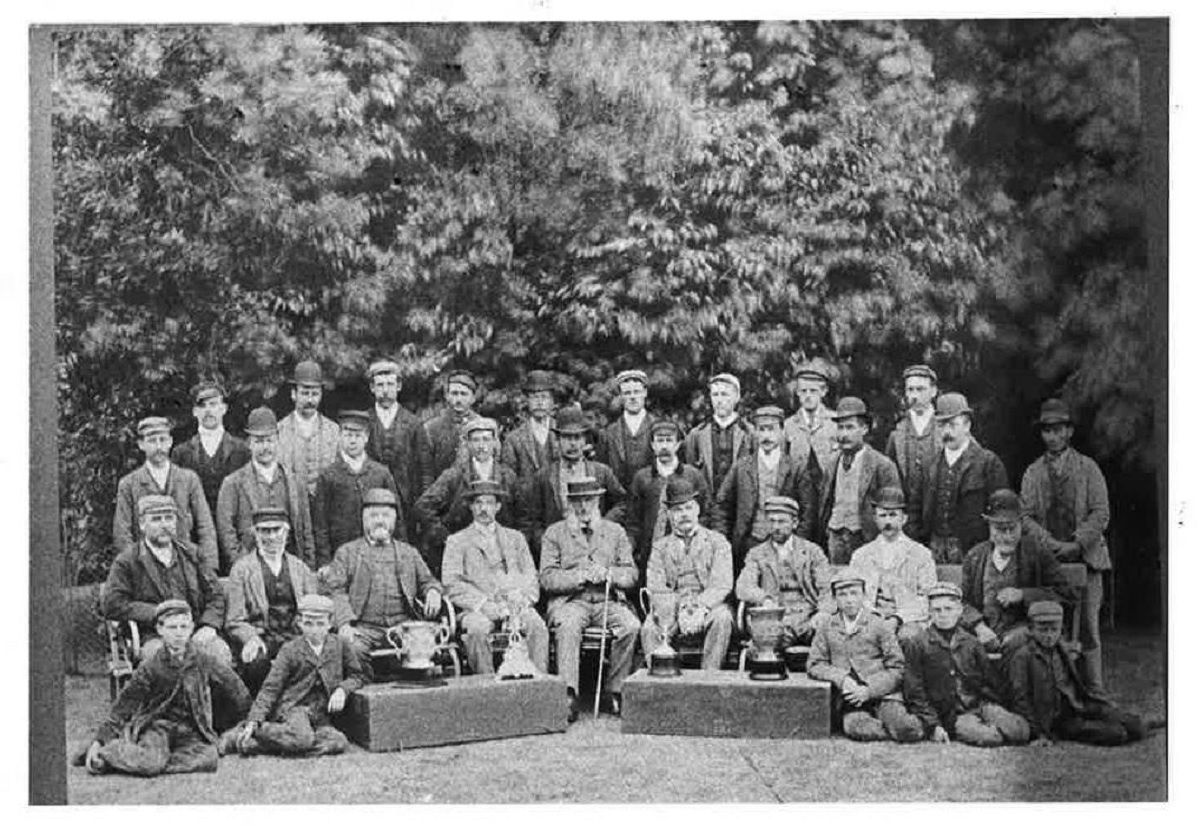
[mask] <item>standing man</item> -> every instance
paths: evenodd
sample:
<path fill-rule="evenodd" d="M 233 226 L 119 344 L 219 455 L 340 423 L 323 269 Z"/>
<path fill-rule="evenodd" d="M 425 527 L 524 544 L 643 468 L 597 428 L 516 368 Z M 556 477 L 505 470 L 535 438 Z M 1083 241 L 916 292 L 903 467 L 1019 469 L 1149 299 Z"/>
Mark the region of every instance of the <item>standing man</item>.
<path fill-rule="evenodd" d="M 709 420 L 691 430 L 685 438 L 683 459 L 686 464 L 699 468 L 704 474 L 710 490 L 717 491 L 731 468 L 738 461 L 753 454 L 755 445 L 752 426 L 739 416 L 738 407 L 741 398 L 740 381 L 733 374 L 724 373 L 711 377 L 709 383 L 709 396 L 713 414 Z"/>
<path fill-rule="evenodd" d="M 544 534 L 540 575 L 541 588 L 548 598 L 547 616 L 555 637 L 557 673 L 567 685 L 570 698 L 570 720 L 574 721 L 578 713 L 579 655 L 583 632 L 587 628 L 599 624 L 607 617 L 608 628 L 613 634 L 601 702 L 602 707 L 616 715 L 620 715 L 620 692 L 631 669 L 640 622 L 629 604 L 627 593 L 636 587 L 638 576 L 629 539 L 624 529 L 617 523 L 601 517 L 600 506 L 606 488 L 595 478 L 568 482 L 568 516 L 550 525 Z"/>
<path fill-rule="evenodd" d="M 249 449 L 245 441 L 228 433 L 224 427 L 223 421 L 227 411 L 225 392 L 218 384 L 204 381 L 193 388 L 192 393 L 194 401 L 193 414 L 198 424 L 198 433 L 186 442 L 172 448 L 170 460 L 178 466 L 195 471 L 200 478 L 210 513 L 215 516 L 220 485 L 227 475 L 250 461 Z"/>
<path fill-rule="evenodd" d="M 1064 562 L 1083 562 L 1087 568 L 1087 578 L 1081 601 L 1080 639 L 1083 662 L 1082 676 L 1089 691 L 1099 697 L 1104 689 L 1100 634 L 1100 610 L 1103 598 L 1103 576 L 1112 566 L 1104 533 L 1109 522 L 1109 506 L 1106 482 L 1097 464 L 1070 446 L 1075 422 L 1067 405 L 1059 399 L 1049 399 L 1042 406 L 1038 423 L 1046 452 L 1025 471 L 1020 489 L 1025 529 Z"/>
<path fill-rule="evenodd" d="M 815 509 L 819 503 L 824 477 L 832 468 L 836 455 L 836 425 L 832 417 L 833 412 L 823 404 L 832 374 L 830 366 L 823 359 L 815 359 L 801 366 L 796 382 L 799 408 L 784 424 L 783 437 L 786 452 L 807 476 L 807 488 L 796 497 L 802 508 L 800 525 L 801 535 L 815 540 L 817 514 Z"/>
<path fill-rule="evenodd" d="M 646 573 L 646 586 L 652 606 L 674 605 L 676 609 L 659 616 L 668 640 L 677 634 L 684 637 L 703 635 L 702 670 L 720 670 L 727 653 L 734 623 L 732 611 L 725 601 L 733 588 L 732 555 L 729 542 L 717 532 L 701 527 L 699 517 L 699 492 L 685 477 L 674 477 L 667 482 L 665 503 L 670 510 L 672 533 L 653 543 Z M 643 626 L 642 643 L 648 666 L 651 653 L 659 643 L 659 629 L 651 622 Z"/>
<path fill-rule="evenodd" d="M 856 397 L 845 397 L 839 401 L 835 416 L 838 448 L 837 459 L 823 478 L 816 542 L 826 542 L 831 563 L 835 565 L 846 565 L 857 548 L 877 537 L 879 529 L 875 522 L 872 501 L 885 487 L 900 487 L 899 475 L 892 461 L 864 442 L 870 427 L 870 416 L 864 402 Z"/>
<path fill-rule="evenodd" d="M 457 370 L 449 373 L 446 379 L 445 391 L 446 411 L 428 420 L 424 424 L 431 451 L 428 470 L 430 478 L 435 480 L 456 461 L 466 457 L 464 426 L 479 415 L 472 409 L 476 399 L 477 385 L 473 376 L 467 371 Z"/>
<path fill-rule="evenodd" d="M 398 495 L 391 472 L 384 465 L 369 458 L 366 451 L 371 418 L 367 411 L 343 410 L 338 415 L 340 451 L 334 461 L 320 472 L 312 505 L 312 519 L 316 558 L 315 567 L 319 568 L 331 562 L 334 553 L 341 545 L 358 539 L 362 534 L 362 500 L 367 489 L 384 488 Z M 398 538 L 405 539 L 403 514 L 397 521 Z"/>
<path fill-rule="evenodd" d="M 598 461 L 609 466 L 624 489 L 628 490 L 635 472 L 650 464 L 653 455 L 650 443 L 650 426 L 656 419 L 646 411 L 648 380 L 646 373 L 641 370 L 625 370 L 618 375 L 616 381 L 620 394 L 623 410 L 621 415 L 604 429 L 596 443 L 596 457 Z"/>
<path fill-rule="evenodd" d="M 496 518 L 505 497 L 504 487 L 491 480 L 476 480 L 470 483 L 466 495 L 473 518 L 472 524 L 447 538 L 443 561 L 443 577 L 448 599 L 459 609 L 464 642 L 470 668 L 475 674 L 491 674 L 494 670 L 489 634 L 509 620 L 526 637 L 530 659 L 541 673 L 547 673 L 549 636 L 546 625 L 535 609 L 540 595 L 537 570 L 525 538 L 519 531 L 499 525 Z"/>
<path fill-rule="evenodd" d="M 961 564 L 965 553 L 988 537 L 988 528 L 982 514 L 990 496 L 997 491 L 1008 487 L 1007 472 L 997 455 L 982 447 L 971 435 L 973 413 L 964 395 L 949 393 L 937 398 L 935 417 L 939 427 L 943 446 L 930 468 L 921 509 L 921 525 L 915 536 L 932 550 L 936 564 Z"/>
<path fill-rule="evenodd" d="M 146 495 L 164 495 L 170 497 L 177 505 L 178 535 L 187 541 L 197 543 L 200 562 L 214 573 L 218 569 L 217 534 L 200 479 L 195 472 L 175 465 L 169 459 L 172 442 L 169 420 L 161 417 L 147 417 L 138 422 L 139 447 L 147 459 L 142 466 L 121 478 L 118 484 L 113 529 L 113 540 L 118 554 L 137 549 L 141 542 L 137 504 Z"/>
<path fill-rule="evenodd" d="M 782 446 L 784 411 L 775 405 L 757 408 L 754 415 L 756 451 L 737 461 L 725 477 L 715 498 L 713 528 L 731 541 L 735 568 L 739 569 L 749 549 L 765 542 L 770 534 L 769 518 L 765 507 L 769 497 L 784 496 L 797 500 L 799 504 L 797 531 L 803 537 L 805 515 L 816 509 L 802 497 L 810 491 L 803 465 L 788 456 Z"/>
<path fill-rule="evenodd" d="M 686 478 L 698 492 L 701 524 L 708 528 L 711 514 L 711 492 L 704 474 L 698 469 L 679 461 L 677 454 L 680 444 L 680 428 L 671 420 L 660 420 L 651 425 L 652 448 L 655 456 L 653 465 L 638 470 L 632 480 L 625 520 L 625 526 L 634 547 L 635 557 L 639 570 L 644 569 L 653 542 L 671 533 L 666 504 L 666 489 L 669 479 Z"/>
<path fill-rule="evenodd" d="M 370 413 L 370 426 L 366 452 L 374 460 L 388 467 L 398 492 L 401 516 L 401 536 L 418 537 L 418 529 L 413 506 L 417 498 L 435 480 L 431 471 L 431 448 L 426 430 L 415 416 L 397 402 L 402 385 L 399 365 L 389 360 L 381 360 L 370 364 L 368 376 L 375 403 Z"/>
<path fill-rule="evenodd" d="M 257 548 L 252 525 L 253 514 L 262 508 L 286 511 L 292 529 L 289 533 L 287 549 L 313 568 L 316 558 L 309 498 L 304 488 L 278 460 L 278 429 L 275 415 L 269 408 L 261 407 L 252 411 L 248 419 L 247 430 L 251 459 L 249 463 L 231 474 L 223 481 L 218 498 L 217 520 L 222 558 L 222 569 L 227 570 L 243 553 L 251 553 Z"/>
<path fill-rule="evenodd" d="M 324 381 L 320 367 L 315 361 L 303 361 L 296 366 L 292 382 L 294 386 L 291 392 L 295 410 L 278 423 L 279 460 L 291 476 L 298 481 L 310 497 L 314 495 L 320 472 L 335 460 L 339 446 L 339 425 L 318 412 L 324 387 Z"/>
<path fill-rule="evenodd" d="M 903 375 L 907 411 L 889 435 L 884 453 L 897 465 L 903 490 L 910 509 L 907 530 L 913 532 L 919 524 L 927 473 L 932 468 L 941 445 L 940 433 L 935 420 L 933 403 L 937 393 L 937 375 L 929 365 L 919 364 L 905 368 Z"/>
<path fill-rule="evenodd" d="M 523 500 L 537 473 L 557 457 L 557 441 L 553 431 L 553 417 L 555 410 L 554 383 L 549 373 L 535 369 L 526 375 L 522 388 L 525 398 L 527 415 L 526 420 L 505 437 L 501 453 L 501 462 L 514 470 L 522 490 L 516 497 Z"/>

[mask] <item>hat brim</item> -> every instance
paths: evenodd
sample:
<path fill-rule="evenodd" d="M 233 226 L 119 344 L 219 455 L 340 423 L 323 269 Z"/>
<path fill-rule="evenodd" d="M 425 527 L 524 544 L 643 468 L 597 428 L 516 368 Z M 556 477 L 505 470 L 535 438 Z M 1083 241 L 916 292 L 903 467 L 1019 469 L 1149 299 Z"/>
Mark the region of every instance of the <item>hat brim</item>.
<path fill-rule="evenodd" d="M 1021 521 L 1021 513 L 1006 512 L 996 515 L 991 515 L 983 514 L 981 517 L 990 523 L 1016 523 Z"/>
<path fill-rule="evenodd" d="M 587 435 L 592 430 L 587 427 L 569 426 L 564 428 L 552 427 L 553 432 L 560 436 L 571 435 Z"/>
<path fill-rule="evenodd" d="M 1058 414 L 1060 415 L 1041 416 L 1035 423 L 1040 427 L 1046 427 L 1061 424 L 1074 424 L 1074 420 L 1070 416 Z"/>
<path fill-rule="evenodd" d="M 973 416 L 974 411 L 970 408 L 966 408 L 952 413 L 940 414 L 935 413 L 934 417 L 937 422 L 944 422 L 962 415 Z"/>
<path fill-rule="evenodd" d="M 667 499 L 665 503 L 668 508 L 685 504 L 697 500 L 699 496 L 699 493 L 694 493 L 688 496 Z"/>
<path fill-rule="evenodd" d="M 596 489 L 591 489 L 584 491 L 570 491 L 566 494 L 568 499 L 578 499 L 595 497 L 598 498 L 604 495 L 606 491 L 603 487 Z"/>

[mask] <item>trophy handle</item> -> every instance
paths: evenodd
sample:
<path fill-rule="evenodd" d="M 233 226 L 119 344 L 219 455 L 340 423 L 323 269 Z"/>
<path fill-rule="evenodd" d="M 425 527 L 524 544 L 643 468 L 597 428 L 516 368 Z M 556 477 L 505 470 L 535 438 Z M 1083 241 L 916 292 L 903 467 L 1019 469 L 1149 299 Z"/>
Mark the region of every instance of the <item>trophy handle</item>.
<path fill-rule="evenodd" d="M 642 607 L 643 615 L 648 617 L 651 616 L 650 595 L 647 588 L 644 587 L 639 590 L 639 599 L 641 607 Z"/>
<path fill-rule="evenodd" d="M 403 638 L 401 636 L 398 640 L 393 634 L 398 628 L 394 626 L 387 629 L 385 633 L 386 638 L 392 645 L 398 653 L 404 650 Z"/>
<path fill-rule="evenodd" d="M 448 626 L 444 624 L 438 626 L 435 635 L 436 644 L 440 647 L 444 646 L 449 642 L 450 636 L 450 630 Z"/>

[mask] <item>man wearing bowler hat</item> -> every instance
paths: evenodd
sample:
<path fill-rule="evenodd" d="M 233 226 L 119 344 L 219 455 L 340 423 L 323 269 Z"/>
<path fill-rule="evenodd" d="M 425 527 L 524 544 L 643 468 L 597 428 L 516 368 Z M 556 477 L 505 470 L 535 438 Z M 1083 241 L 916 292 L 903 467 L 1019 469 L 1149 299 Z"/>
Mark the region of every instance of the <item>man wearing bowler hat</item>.
<path fill-rule="evenodd" d="M 170 421 L 161 417 L 147 417 L 138 422 L 139 447 L 145 456 L 144 464 L 120 479 L 117 488 L 113 527 L 113 541 L 118 554 L 137 549 L 141 543 L 137 503 L 147 495 L 165 495 L 176 503 L 177 532 L 180 538 L 196 544 L 200 562 L 215 573 L 218 566 L 217 533 L 200 478 L 195 472 L 172 463 L 169 458 L 172 442 Z"/>
<path fill-rule="evenodd" d="M 879 528 L 875 522 L 872 501 L 885 487 L 899 487 L 900 483 L 896 468 L 892 461 L 864 442 L 870 427 L 870 416 L 864 402 L 856 397 L 846 397 L 840 400 L 832 418 L 836 422 L 838 450 L 836 460 L 824 475 L 818 509 L 816 541 L 825 543 L 833 565 L 847 565 L 855 549 L 878 536 Z"/>
<path fill-rule="evenodd" d="M 230 434 L 224 429 L 224 417 L 227 411 L 224 388 L 214 382 L 198 383 L 193 389 L 193 414 L 198 424 L 197 433 L 187 441 L 171 448 L 171 461 L 180 467 L 192 470 L 200 477 L 205 498 L 211 514 L 215 517 L 220 486 L 224 478 L 250 460 L 249 448 L 244 440 Z"/>
<path fill-rule="evenodd" d="M 555 385 L 549 373 L 535 369 L 527 374 L 522 385 L 527 415 L 523 423 L 508 433 L 503 442 L 500 456 L 502 464 L 514 469 L 523 492 L 516 494 L 519 499 L 525 499 L 524 490 L 530 486 L 537 473 L 557 457 L 557 440 L 553 431 L 553 417 L 555 410 Z"/>
<path fill-rule="evenodd" d="M 297 364 L 293 374 L 291 395 L 295 409 L 278 423 L 279 460 L 305 489 L 310 497 L 315 494 L 317 480 L 321 471 L 335 460 L 339 447 L 339 429 L 336 423 L 318 412 L 325 384 L 320 366 L 315 361 L 304 361 Z"/>
<path fill-rule="evenodd" d="M 988 528 L 982 514 L 990 496 L 997 490 L 1008 487 L 1007 471 L 996 454 L 982 447 L 971 434 L 973 412 L 962 393 L 947 393 L 937 398 L 935 416 L 943 444 L 928 470 L 921 508 L 920 525 L 913 536 L 932 550 L 936 564 L 960 564 L 966 552 L 988 537 Z"/>
<path fill-rule="evenodd" d="M 447 597 L 460 611 L 460 623 L 469 664 L 474 674 L 492 673 L 494 669 L 489 635 L 509 621 L 526 637 L 530 659 L 542 674 L 547 672 L 549 637 L 547 627 L 535 608 L 540 595 L 537 570 L 525 538 L 520 532 L 498 524 L 496 515 L 502 511 L 506 492 L 496 481 L 473 480 L 464 494 L 474 518 L 470 525 L 447 538 L 442 565 Z"/>
<path fill-rule="evenodd" d="M 770 539 L 750 549 L 736 583 L 736 597 L 750 606 L 782 606 L 785 610 L 782 646 L 809 645 L 818 623 L 825 620 L 836 611 L 830 589 L 831 573 L 825 553 L 818 545 L 795 534 L 800 505 L 792 497 L 774 496 L 767 499 L 765 507 L 770 527 Z"/>
<path fill-rule="evenodd" d="M 699 490 L 685 477 L 674 477 L 667 482 L 665 502 L 670 511 L 672 533 L 653 542 L 646 572 L 646 586 L 652 606 L 675 604 L 675 611 L 659 617 L 669 639 L 677 634 L 684 637 L 703 636 L 702 669 L 719 670 L 724 662 L 733 628 L 733 613 L 725 602 L 733 587 L 732 556 L 730 544 L 723 536 L 699 525 Z M 659 641 L 659 630 L 653 622 L 643 626 L 642 641 L 647 660 Z"/>
<path fill-rule="evenodd" d="M 598 461 L 609 466 L 624 489 L 628 490 L 635 472 L 650 464 L 653 456 L 651 445 L 650 427 L 657 419 L 646 410 L 646 400 L 648 392 L 648 376 L 643 370 L 632 369 L 622 371 L 616 378 L 622 406 L 622 414 L 601 432 L 596 443 L 596 457 Z"/>
<path fill-rule="evenodd" d="M 251 452 L 251 461 L 225 478 L 222 484 L 218 499 L 217 523 L 222 557 L 222 570 L 227 570 L 240 555 L 255 552 L 256 543 L 253 527 L 253 514 L 262 508 L 281 509 L 287 513 L 290 525 L 287 548 L 311 567 L 317 567 L 309 498 L 306 488 L 279 460 L 278 426 L 274 413 L 268 407 L 260 407 L 251 412 L 247 422 L 248 441 Z"/>
<path fill-rule="evenodd" d="M 704 474 L 710 490 L 717 491 L 732 467 L 738 461 L 753 454 L 755 446 L 753 428 L 739 414 L 738 407 L 741 397 L 740 380 L 730 373 L 721 373 L 709 379 L 709 396 L 712 412 L 710 419 L 695 427 L 684 438 L 683 461 L 689 465 L 699 468 Z"/>
<path fill-rule="evenodd" d="M 653 542 L 671 532 L 666 502 L 666 489 L 669 479 L 686 478 L 698 492 L 701 525 L 708 528 L 711 515 L 711 494 L 706 477 L 699 469 L 680 462 L 677 455 L 680 444 L 681 431 L 673 421 L 663 419 L 651 424 L 652 448 L 654 452 L 653 465 L 638 470 L 634 475 L 629 493 L 625 521 L 625 525 L 635 550 L 635 557 L 640 571 L 644 568 Z"/>
<path fill-rule="evenodd" d="M 366 449 L 370 425 L 370 413 L 359 410 L 342 410 L 338 416 L 340 449 L 334 461 L 320 472 L 312 505 L 312 517 L 317 569 L 329 563 L 338 547 L 362 536 L 361 512 L 363 495 L 368 489 L 385 488 L 398 495 L 392 475 L 386 466 L 369 458 Z M 397 536 L 406 540 L 402 513 L 397 522 Z"/>
<path fill-rule="evenodd" d="M 601 624 L 605 618 L 613 637 L 609 646 L 609 662 L 602 691 L 601 706 L 610 713 L 620 715 L 620 694 L 625 680 L 631 670 L 640 622 L 629 604 L 628 593 L 637 586 L 638 576 L 628 535 L 621 525 L 601 516 L 600 506 L 607 489 L 596 478 L 585 478 L 567 483 L 566 517 L 548 526 L 543 537 L 539 578 L 542 591 L 548 597 L 547 618 L 555 639 L 557 673 L 567 685 L 570 698 L 570 718 L 573 722 L 578 712 L 579 668 L 580 647 L 584 630 Z"/>
<path fill-rule="evenodd" d="M 1082 676 L 1090 691 L 1099 695 L 1104 689 L 1100 634 L 1100 610 L 1103 598 L 1103 573 L 1112 569 L 1105 533 L 1109 520 L 1109 503 L 1106 482 L 1097 464 L 1090 458 L 1076 451 L 1070 444 L 1074 429 L 1074 419 L 1068 406 L 1061 400 L 1052 398 L 1043 403 L 1037 423 L 1047 451 L 1025 471 L 1021 486 L 1021 500 L 1024 514 L 1023 527 L 1064 562 L 1083 562 L 1087 568 L 1087 578 L 1081 601 L 1080 641 L 1082 648 Z"/>
<path fill-rule="evenodd" d="M 799 406 L 796 412 L 785 420 L 783 427 L 783 443 L 790 458 L 805 472 L 809 489 L 796 498 L 802 506 L 800 533 L 813 540 L 816 513 L 805 514 L 809 507 L 815 508 L 819 499 L 824 475 L 831 471 L 837 448 L 837 427 L 832 417 L 833 411 L 823 404 L 834 370 L 825 360 L 817 358 L 803 364 L 798 372 L 795 383 Z"/>
<path fill-rule="evenodd" d="M 266 677 L 272 661 L 283 645 L 297 635 L 296 622 L 299 602 L 305 595 L 317 593 L 317 580 L 311 569 L 298 557 L 284 550 L 290 526 L 287 511 L 264 507 L 253 514 L 253 529 L 257 548 L 255 553 L 241 555 L 233 565 L 225 591 L 227 595 L 225 630 L 237 649 L 239 670 L 246 685 L 252 692 L 257 691 Z"/>
<path fill-rule="evenodd" d="M 889 435 L 884 453 L 896 464 L 909 509 L 907 531 L 912 532 L 918 526 L 926 479 L 941 446 L 940 432 L 934 414 L 934 403 L 937 393 L 937 375 L 932 368 L 924 364 L 908 366 L 903 372 L 904 394 L 907 409 Z"/>
<path fill-rule="evenodd" d="M 428 466 L 429 477 L 434 480 L 455 463 L 467 456 L 464 426 L 479 416 L 473 409 L 478 388 L 475 378 L 466 370 L 454 370 L 447 374 L 444 393 L 446 408 L 442 413 L 423 422 L 431 451 Z"/>
<path fill-rule="evenodd" d="M 419 419 L 397 402 L 402 385 L 399 366 L 396 362 L 384 359 L 373 362 L 368 369 L 367 375 L 375 401 L 370 413 L 367 453 L 372 459 L 385 465 L 390 471 L 398 493 L 401 512 L 402 535 L 417 537 L 417 526 L 413 505 L 422 492 L 433 482 L 431 448 L 426 430 Z"/>

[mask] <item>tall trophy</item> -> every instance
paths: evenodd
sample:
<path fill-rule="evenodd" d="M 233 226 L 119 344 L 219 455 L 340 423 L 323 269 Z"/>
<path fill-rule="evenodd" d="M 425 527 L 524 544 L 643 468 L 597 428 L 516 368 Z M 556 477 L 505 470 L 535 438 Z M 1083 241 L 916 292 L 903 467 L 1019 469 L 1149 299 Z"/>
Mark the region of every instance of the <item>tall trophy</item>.
<path fill-rule="evenodd" d="M 669 642 L 669 629 L 676 610 L 676 599 L 673 593 L 658 594 L 651 597 L 644 589 L 642 593 L 644 610 L 648 613 L 659 638 L 659 644 L 650 654 L 649 676 L 658 677 L 681 677 L 681 671 L 678 664 L 678 655 Z"/>
<path fill-rule="evenodd" d="M 748 664 L 749 676 L 751 680 L 780 680 L 787 679 L 787 669 L 784 661 L 780 658 L 777 650 L 783 635 L 783 626 L 784 608 L 780 606 L 757 606 L 747 609 L 747 620 L 751 637 L 752 648 Z"/>
<path fill-rule="evenodd" d="M 502 661 L 496 673 L 496 680 L 501 681 L 519 679 L 532 679 L 538 672 L 530 657 L 525 637 L 520 628 L 519 614 L 523 601 L 518 594 L 510 591 L 504 593 L 503 602 L 504 619 L 502 627 L 508 638 Z"/>

